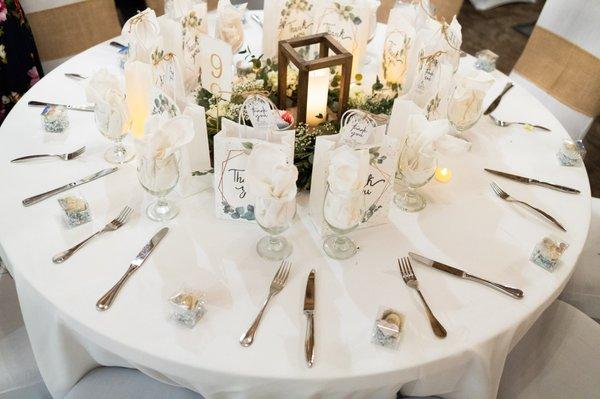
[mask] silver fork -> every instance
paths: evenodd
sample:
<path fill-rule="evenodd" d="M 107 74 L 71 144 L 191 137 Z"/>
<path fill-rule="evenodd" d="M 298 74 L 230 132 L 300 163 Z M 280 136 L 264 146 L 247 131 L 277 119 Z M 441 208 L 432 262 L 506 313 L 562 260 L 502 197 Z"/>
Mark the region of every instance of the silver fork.
<path fill-rule="evenodd" d="M 505 127 L 516 124 L 526 126 L 528 125 L 538 129 L 550 132 L 551 131 L 550 129 L 543 126 L 537 125 L 532 124 L 524 122 L 508 122 L 500 120 L 494 117 L 493 115 L 489 114 L 490 117 L 496 125 L 501 127 Z"/>
<path fill-rule="evenodd" d="M 58 264 L 62 263 L 68 259 L 88 242 L 97 236 L 103 233 L 116 230 L 123 226 L 126 222 L 128 218 L 133 211 L 133 209 L 126 205 L 117 218 L 114 219 L 105 225 L 105 227 L 73 247 L 54 256 L 52 260 L 54 263 Z"/>
<path fill-rule="evenodd" d="M 42 154 L 25 156 L 11 160 L 10 162 L 20 162 L 35 159 L 49 157 L 57 157 L 63 160 L 67 161 L 76 158 L 85 152 L 86 147 L 84 146 L 70 153 L 60 154 Z"/>
<path fill-rule="evenodd" d="M 445 329 L 442 325 L 437 319 L 431 310 L 426 301 L 419 288 L 418 282 L 411 265 L 410 258 L 406 257 L 401 258 L 403 259 L 398 259 L 398 262 L 401 274 L 404 281 L 409 287 L 415 289 L 418 293 L 425 307 L 430 324 L 434 333 L 438 337 L 443 338 L 447 336 L 447 333 Z"/>
<path fill-rule="evenodd" d="M 566 229 L 553 217 L 544 211 L 529 204 L 525 202 L 518 200 L 511 196 L 502 189 L 496 183 L 492 181 L 490 185 L 495 194 L 502 199 L 509 202 L 519 203 L 537 212 L 554 224 L 562 230 L 566 232 Z"/>
<path fill-rule="evenodd" d="M 267 305 L 272 297 L 279 293 L 285 286 L 289 273 L 291 265 L 291 261 L 283 260 L 272 281 L 269 289 L 269 293 L 260 310 L 253 323 L 244 335 L 240 339 L 240 344 L 245 347 L 250 346 L 253 342 L 255 334 Z"/>

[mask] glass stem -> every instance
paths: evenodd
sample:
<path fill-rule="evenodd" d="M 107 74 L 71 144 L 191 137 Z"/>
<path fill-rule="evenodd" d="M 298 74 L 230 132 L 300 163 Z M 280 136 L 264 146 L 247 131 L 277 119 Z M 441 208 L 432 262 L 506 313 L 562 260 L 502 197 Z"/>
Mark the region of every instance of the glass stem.
<path fill-rule="evenodd" d="M 269 238 L 269 250 L 275 252 L 280 250 L 282 245 L 281 241 L 278 236 L 270 235 Z"/>
<path fill-rule="evenodd" d="M 122 157 L 125 153 L 126 151 L 124 146 L 122 142 L 122 137 L 119 137 L 114 140 L 115 145 L 114 150 L 115 154 L 119 157 Z"/>

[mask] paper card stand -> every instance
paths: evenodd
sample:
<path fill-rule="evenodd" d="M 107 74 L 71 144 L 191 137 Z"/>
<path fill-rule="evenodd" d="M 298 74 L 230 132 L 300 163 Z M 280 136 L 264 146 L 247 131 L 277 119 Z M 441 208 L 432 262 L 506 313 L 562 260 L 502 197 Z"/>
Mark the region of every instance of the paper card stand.
<path fill-rule="evenodd" d="M 385 134 L 386 125 L 376 127 L 370 144 L 360 145 L 355 148 L 369 148 L 370 160 L 369 175 L 363 186 L 363 192 L 365 196 L 365 205 L 366 211 L 362 223 L 359 228 L 368 227 L 388 223 L 388 213 L 394 186 L 394 180 L 399 154 L 400 144 L 397 139 Z M 320 136 L 316 140 L 309 205 L 311 218 L 319 233 L 324 236 L 331 233 L 323 217 L 323 205 L 325 197 L 329 165 L 331 159 L 332 151 L 340 145 L 341 134 Z"/>
<path fill-rule="evenodd" d="M 247 159 L 254 145 L 266 139 L 270 142 L 282 145 L 289 156 L 293 160 L 294 152 L 295 130 L 281 131 L 271 131 L 266 138 L 265 129 L 256 129 L 249 126 L 242 125 L 222 117 L 222 127 L 220 132 L 214 136 L 214 181 L 215 211 L 218 218 L 226 220 L 241 220 L 254 221 L 254 199 L 247 191 L 245 184 L 245 174 Z"/>

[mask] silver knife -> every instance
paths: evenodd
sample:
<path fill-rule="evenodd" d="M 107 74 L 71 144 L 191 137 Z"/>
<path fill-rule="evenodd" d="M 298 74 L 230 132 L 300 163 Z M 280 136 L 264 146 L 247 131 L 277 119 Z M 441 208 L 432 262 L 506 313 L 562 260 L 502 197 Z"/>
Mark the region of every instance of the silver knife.
<path fill-rule="evenodd" d="M 64 107 L 68 109 L 69 110 L 80 111 L 89 112 L 93 112 L 94 110 L 94 105 L 77 105 L 61 104 L 48 102 L 34 101 L 33 100 L 28 102 L 29 107 L 30 106 L 37 106 L 44 107 L 50 105 L 59 105 Z"/>
<path fill-rule="evenodd" d="M 423 256 L 410 252 L 409 251 L 409 256 L 417 261 L 434 268 L 467 280 L 478 282 L 488 286 L 494 288 L 515 298 L 521 299 L 524 295 L 522 290 L 515 288 L 492 282 L 470 274 L 464 271 L 442 263 L 431 260 Z"/>
<path fill-rule="evenodd" d="M 26 207 L 35 204 L 53 196 L 57 194 L 68 190 L 81 185 L 92 181 L 112 173 L 118 170 L 118 167 L 111 168 L 105 169 L 93 174 L 76 181 L 54 189 L 47 192 L 24 199 L 21 204 Z"/>
<path fill-rule="evenodd" d="M 308 276 L 304 301 L 304 309 L 303 311 L 307 318 L 307 326 L 305 338 L 305 357 L 308 367 L 312 367 L 314 363 L 314 346 L 315 342 L 314 333 L 314 321 L 315 299 L 315 271 L 313 268 Z"/>
<path fill-rule="evenodd" d="M 167 233 L 170 229 L 168 227 L 164 227 L 156 233 L 146 245 L 142 249 L 136 257 L 130 264 L 128 269 L 118 282 L 105 294 L 100 298 L 96 304 L 96 309 L 99 311 L 104 311 L 109 309 L 114 301 L 114 300 L 122 287 L 135 271 L 139 269 L 154 249 Z"/>
<path fill-rule="evenodd" d="M 497 108 L 501 101 L 503 97 L 514 85 L 512 82 L 508 82 L 505 86 L 503 90 L 498 96 L 487 108 L 484 112 L 483 115 L 487 115 L 491 113 Z"/>
<path fill-rule="evenodd" d="M 532 184 L 541 186 L 549 188 L 568 193 L 579 194 L 580 192 L 579 190 L 555 184 L 537 180 L 532 178 L 525 177 L 509 173 L 486 168 L 483 169 L 490 173 L 500 176 L 527 184 Z"/>

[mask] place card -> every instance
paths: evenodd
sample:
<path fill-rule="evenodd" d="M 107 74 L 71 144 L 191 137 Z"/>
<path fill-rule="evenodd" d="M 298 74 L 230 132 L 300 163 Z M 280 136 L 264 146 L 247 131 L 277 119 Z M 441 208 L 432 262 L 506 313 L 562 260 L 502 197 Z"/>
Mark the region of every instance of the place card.
<path fill-rule="evenodd" d="M 207 35 L 203 35 L 202 40 L 202 46 L 200 60 L 201 81 L 202 87 L 214 95 L 219 95 L 226 100 L 229 100 L 231 95 L 233 75 L 233 58 L 231 46 L 226 42 Z"/>
<path fill-rule="evenodd" d="M 294 38 L 305 36 L 315 33 L 314 10 L 315 12 L 317 0 L 265 0 L 264 7 L 263 40 L 263 53 L 265 58 L 272 59 L 277 59 L 277 46 L 279 41 Z"/>
<path fill-rule="evenodd" d="M 369 20 L 370 4 L 365 0 L 342 0 L 338 1 L 329 0 L 319 1 L 319 7 L 316 12 L 315 27 L 315 33 L 325 32 L 330 34 L 347 50 L 353 54 L 353 58 L 352 75 L 356 74 L 365 54 L 369 33 Z"/>

